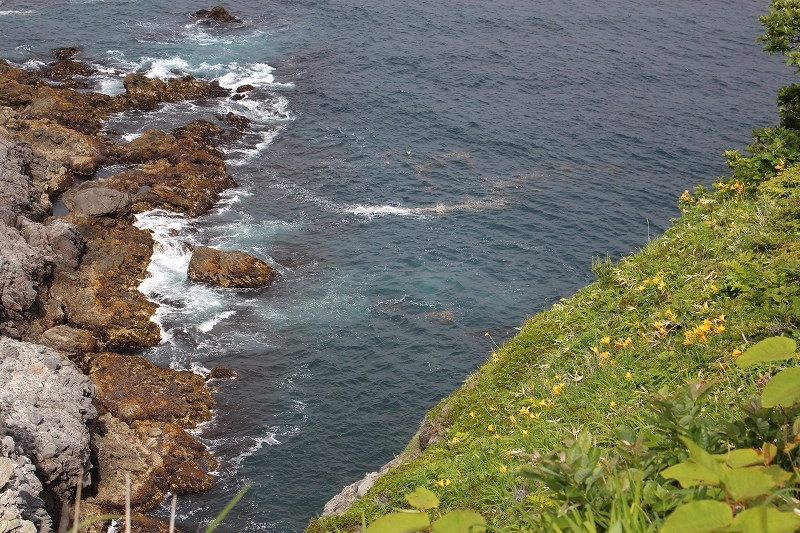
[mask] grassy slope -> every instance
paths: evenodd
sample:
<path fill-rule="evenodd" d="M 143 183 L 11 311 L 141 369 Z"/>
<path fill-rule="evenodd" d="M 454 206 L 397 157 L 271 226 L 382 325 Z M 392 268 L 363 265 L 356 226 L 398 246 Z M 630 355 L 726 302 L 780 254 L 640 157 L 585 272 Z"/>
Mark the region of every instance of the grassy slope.
<path fill-rule="evenodd" d="M 406 507 L 402 495 L 422 485 L 439 494 L 443 509 L 472 508 L 499 526 L 508 523 L 514 514 L 541 504 L 545 497 L 526 485 L 512 471 L 526 460 L 518 452 L 550 449 L 584 426 L 601 440 L 612 441 L 616 428 L 623 423 L 639 428 L 650 393 L 665 386 L 678 387 L 692 377 L 715 381 L 717 387 L 709 416 L 729 410 L 728 403 L 744 399 L 760 385 L 733 366 L 734 352 L 770 334 L 793 334 L 800 314 L 800 305 L 791 306 L 794 292 L 800 289 L 800 197 L 800 168 L 791 167 L 755 190 L 742 191 L 720 183 L 712 193 L 698 187 L 695 197 L 680 201 L 683 214 L 665 234 L 614 267 L 596 269 L 600 280 L 530 319 L 515 338 L 497 349 L 488 361 L 457 390 L 429 412 L 427 417 L 447 429 L 444 438 L 420 455 L 388 473 L 346 515 L 311 522 L 307 531 L 351 531 L 360 526 L 363 511 L 368 523 L 396 507 Z"/>

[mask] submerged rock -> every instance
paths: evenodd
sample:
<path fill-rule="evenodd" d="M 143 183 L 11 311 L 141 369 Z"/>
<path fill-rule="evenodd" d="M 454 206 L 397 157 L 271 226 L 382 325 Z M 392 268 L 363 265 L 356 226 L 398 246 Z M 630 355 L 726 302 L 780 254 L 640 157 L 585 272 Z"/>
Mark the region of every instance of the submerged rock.
<path fill-rule="evenodd" d="M 265 262 L 244 252 L 238 251 L 220 251 L 213 248 L 202 246 L 198 246 L 194 248 L 188 268 L 188 278 L 224 288 L 255 288 L 267 286 L 277 277 L 277 273 Z"/>
<path fill-rule="evenodd" d="M 52 50 L 56 59 L 60 61 L 70 59 L 79 53 L 81 49 L 77 47 L 60 47 Z"/>

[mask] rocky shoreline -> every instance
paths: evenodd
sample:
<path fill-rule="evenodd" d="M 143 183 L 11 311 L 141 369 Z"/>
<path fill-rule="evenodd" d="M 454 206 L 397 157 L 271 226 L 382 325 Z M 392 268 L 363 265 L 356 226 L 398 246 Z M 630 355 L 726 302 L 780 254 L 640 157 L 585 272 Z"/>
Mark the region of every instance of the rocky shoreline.
<path fill-rule="evenodd" d="M 214 400 L 203 376 L 156 366 L 142 357 L 120 353 L 128 349 L 152 346 L 160 341 L 159 326 L 150 320 L 158 307 L 137 290 L 144 278 L 155 245 L 151 234 L 134 226 L 135 214 L 157 208 L 199 217 L 214 206 L 223 190 L 237 185 L 227 172 L 219 145 L 248 125 L 246 117 L 222 116 L 218 123 L 198 120 L 168 132 L 153 130 L 126 144 L 114 132 L 102 131 L 102 123 L 111 113 L 152 109 L 160 103 L 189 99 L 229 97 L 230 90 L 189 76 L 163 81 L 131 73 L 124 79 L 125 93 L 115 96 L 79 91 L 92 69 L 74 60 L 77 48 L 55 49 L 56 62 L 42 72 L 30 73 L 0 60 L 0 372 L 3 376 L 0 398 L 0 520 L 6 531 L 54 531 L 74 498 L 77 485 L 82 483 L 81 517 L 124 511 L 126 473 L 132 474 L 131 503 L 138 519 L 132 522 L 133 531 L 166 531 L 166 524 L 142 515 L 159 504 L 167 493 L 192 493 L 211 489 L 217 463 L 202 443 L 184 430 L 211 419 Z M 235 287 L 264 286 L 277 276 L 265 263 L 241 253 L 232 258 L 211 254 L 212 260 L 198 260 L 193 279 Z M 105 178 L 93 177 L 98 169 L 121 164 L 125 170 Z M 53 217 L 53 202 L 61 196 L 70 214 Z M 99 523 L 88 529 L 101 532 L 108 525 Z"/>

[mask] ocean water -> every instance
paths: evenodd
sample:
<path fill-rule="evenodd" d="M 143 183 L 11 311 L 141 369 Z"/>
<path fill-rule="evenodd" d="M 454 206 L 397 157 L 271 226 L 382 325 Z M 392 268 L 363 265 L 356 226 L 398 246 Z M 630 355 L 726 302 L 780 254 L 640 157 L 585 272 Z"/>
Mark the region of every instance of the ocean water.
<path fill-rule="evenodd" d="M 161 304 L 156 318 L 163 328 L 163 344 L 142 353 L 158 363 L 202 371 L 218 364 L 237 370 L 239 379 L 216 382 L 218 407 L 215 419 L 195 433 L 221 458 L 217 487 L 210 493 L 179 498 L 180 527 L 191 532 L 205 524 L 246 481 L 254 486 L 225 523 L 228 531 L 299 531 L 339 489 L 392 459 L 415 432 L 426 410 L 455 388 L 488 356 L 494 342 L 502 343 L 529 316 L 592 281 L 591 257 L 608 253 L 615 259 L 634 251 L 667 228 L 681 191 L 726 173 L 721 151 L 746 145 L 752 127 L 777 123 L 776 88 L 792 81 L 792 70 L 760 50 L 757 16 L 767 9 L 767 1 L 496 1 L 230 0 L 225 5 L 243 24 L 204 27 L 187 14 L 210 6 L 187 0 L 0 0 L 0 56 L 30 68 L 53 60 L 52 47 L 81 46 L 79 58 L 99 68 L 93 89 L 112 94 L 122 91 L 122 77 L 131 71 L 161 77 L 190 74 L 233 88 L 248 82 L 257 87 L 242 101 L 223 99 L 162 105 L 156 112 L 113 116 L 107 124 L 132 139 L 149 127 L 168 128 L 231 111 L 250 117 L 253 128 L 238 142 L 224 147 L 229 171 L 238 183 L 210 214 L 195 220 L 165 212 L 144 213 L 137 224 L 154 232 L 158 245 L 142 291 Z M 266 290 L 220 290 L 187 282 L 185 272 L 192 243 L 248 251 L 270 262 L 283 277 Z"/>

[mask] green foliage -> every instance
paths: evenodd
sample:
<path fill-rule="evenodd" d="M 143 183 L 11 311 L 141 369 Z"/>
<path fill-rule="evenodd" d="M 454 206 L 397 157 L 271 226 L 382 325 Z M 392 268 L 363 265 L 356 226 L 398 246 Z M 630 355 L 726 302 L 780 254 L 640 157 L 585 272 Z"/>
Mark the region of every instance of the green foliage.
<path fill-rule="evenodd" d="M 800 0 L 772 0 L 769 13 L 758 18 L 765 25 L 765 33 L 758 40 L 765 43 L 764 49 L 771 54 L 780 53 L 786 56 L 788 65 L 793 65 L 800 71 L 800 54 L 798 54 L 798 44 L 800 40 Z"/>
<path fill-rule="evenodd" d="M 778 92 L 777 103 L 779 108 L 780 120 L 780 125 L 784 127 L 797 130 L 800 129 L 800 85 L 794 84 L 781 87 Z"/>
<path fill-rule="evenodd" d="M 586 431 L 546 455 L 533 457 L 533 462 L 520 468 L 520 474 L 541 485 L 559 505 L 539 510 L 536 516 L 525 518 L 522 522 L 544 531 L 620 531 L 643 532 L 660 528 L 661 533 L 682 532 L 728 532 L 795 531 L 800 528 L 800 516 L 793 512 L 798 503 L 788 495 L 796 493 L 798 482 L 795 448 L 800 440 L 800 416 L 790 424 L 786 412 L 796 413 L 800 406 L 800 367 L 792 367 L 776 374 L 757 397 L 730 423 L 703 423 L 702 405 L 708 402 L 709 388 L 695 381 L 671 396 L 659 393 L 651 404 L 651 424 L 637 435 L 626 426 L 620 431 L 621 443 L 612 448 L 598 448 Z M 744 367 L 796 358 L 794 340 L 774 336 L 753 345 L 737 360 L 737 366 Z M 621 501 L 640 516 L 628 514 L 623 522 L 615 521 Z M 750 430 L 750 422 L 760 426 L 757 439 Z M 704 447 L 686 435 L 694 435 L 708 442 Z M 715 455 L 706 451 L 708 447 L 722 448 L 724 452 Z M 769 394 L 777 395 L 780 401 L 767 401 Z M 770 392 L 773 383 L 778 392 Z M 676 439 L 664 438 L 676 434 Z"/>
<path fill-rule="evenodd" d="M 800 161 L 800 131 L 784 127 L 766 127 L 753 130 L 753 142 L 744 149 L 750 155 L 744 155 L 738 150 L 728 150 L 724 152 L 726 163 L 731 170 L 731 181 L 751 185 L 767 180 L 775 175 L 786 166 Z"/>
<path fill-rule="evenodd" d="M 380 517 L 364 529 L 364 533 L 412 533 L 422 531 L 437 533 L 482 533 L 486 531 L 484 518 L 475 512 L 463 510 L 453 510 L 443 515 L 439 514 L 437 519 L 431 521 L 431 511 L 439 507 L 439 498 L 431 491 L 423 487 L 416 487 L 414 491 L 404 496 L 406 500 L 414 509 L 401 509 L 396 512 Z"/>
<path fill-rule="evenodd" d="M 602 285 L 607 286 L 613 284 L 616 280 L 616 273 L 610 256 L 607 252 L 605 258 L 597 257 L 592 257 L 592 264 L 591 268 L 593 273 L 595 274 Z"/>

